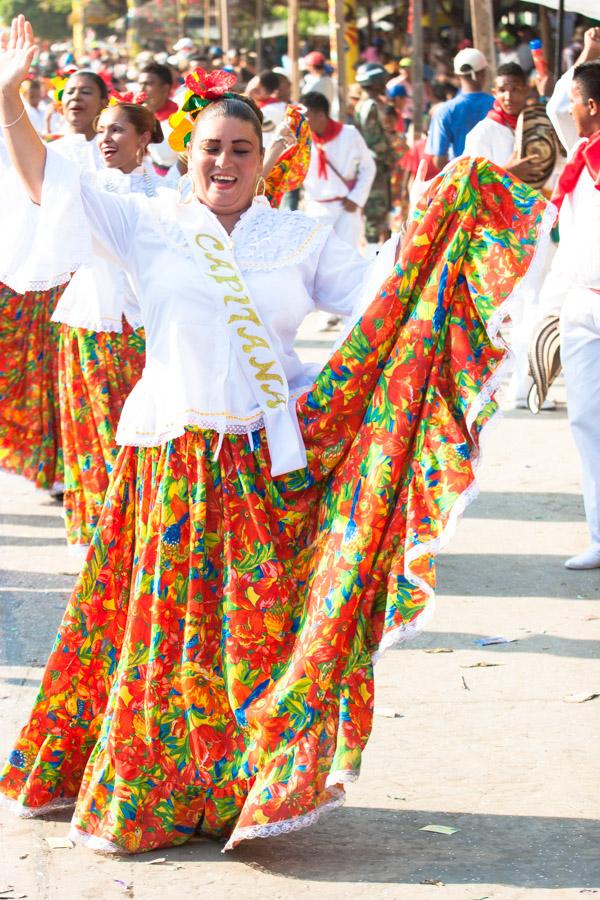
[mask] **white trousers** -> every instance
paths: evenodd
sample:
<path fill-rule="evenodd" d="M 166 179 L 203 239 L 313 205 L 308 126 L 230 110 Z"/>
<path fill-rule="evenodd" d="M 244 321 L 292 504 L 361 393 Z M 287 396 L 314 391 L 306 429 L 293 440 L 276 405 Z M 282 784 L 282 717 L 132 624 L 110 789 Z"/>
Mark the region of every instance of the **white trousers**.
<path fill-rule="evenodd" d="M 600 294 L 586 288 L 572 288 L 567 296 L 561 314 L 561 356 L 567 391 L 567 400 L 569 420 L 581 462 L 585 512 L 593 546 L 600 548 Z"/>
<path fill-rule="evenodd" d="M 306 201 L 305 213 L 313 218 L 328 219 L 333 225 L 335 233 L 343 240 L 348 243 L 355 249 L 359 249 L 364 240 L 364 220 L 361 210 L 350 212 L 344 209 L 341 202 L 323 203 L 311 199 Z"/>

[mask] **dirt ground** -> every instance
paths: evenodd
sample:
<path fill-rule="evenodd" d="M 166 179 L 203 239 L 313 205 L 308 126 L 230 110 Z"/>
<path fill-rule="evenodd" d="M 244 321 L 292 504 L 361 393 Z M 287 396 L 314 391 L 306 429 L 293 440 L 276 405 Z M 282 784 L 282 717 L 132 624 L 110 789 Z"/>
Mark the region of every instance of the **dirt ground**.
<path fill-rule="evenodd" d="M 427 631 L 401 649 L 388 652 L 377 665 L 377 716 L 359 782 L 348 787 L 346 805 L 305 830 L 270 840 L 250 842 L 223 856 L 221 845 L 200 839 L 180 848 L 125 858 L 103 857 L 81 848 L 51 849 L 47 839 L 68 834 L 68 813 L 27 821 L 0 811 L 0 900 L 22 897 L 31 900 L 111 900 L 124 897 L 151 900 L 186 897 L 263 898 L 400 898 L 408 900 L 504 900 L 515 898 L 577 898 L 600 893 L 600 748 L 600 697 L 584 702 L 566 702 L 571 695 L 600 693 L 600 572 L 570 573 L 563 568 L 564 558 L 585 548 L 587 537 L 579 488 L 579 469 L 562 402 L 557 410 L 535 418 L 526 412 L 510 412 L 488 438 L 480 475 L 481 495 L 467 512 L 452 543 L 440 559 L 437 611 Z M 28 711 L 73 580 L 74 564 L 65 551 L 60 509 L 18 478 L 0 475 L 0 754 L 3 758 Z M 306 355 L 319 356 L 322 338 L 316 333 L 304 335 Z M 458 828 L 452 835 L 420 830 L 428 824 Z M 480 647 L 477 639 L 503 636 L 512 642 Z M 565 400 L 560 386 L 554 396 Z"/>

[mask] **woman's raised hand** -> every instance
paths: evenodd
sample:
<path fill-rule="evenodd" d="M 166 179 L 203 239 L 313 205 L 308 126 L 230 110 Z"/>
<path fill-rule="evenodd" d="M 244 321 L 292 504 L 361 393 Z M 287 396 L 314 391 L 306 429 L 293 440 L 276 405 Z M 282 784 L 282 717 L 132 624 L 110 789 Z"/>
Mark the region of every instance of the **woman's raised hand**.
<path fill-rule="evenodd" d="M 18 93 L 20 86 L 27 76 L 33 59 L 38 49 L 34 42 L 33 31 L 30 23 L 22 14 L 13 19 L 9 34 L 3 33 L 0 37 L 0 90 L 3 94 Z"/>

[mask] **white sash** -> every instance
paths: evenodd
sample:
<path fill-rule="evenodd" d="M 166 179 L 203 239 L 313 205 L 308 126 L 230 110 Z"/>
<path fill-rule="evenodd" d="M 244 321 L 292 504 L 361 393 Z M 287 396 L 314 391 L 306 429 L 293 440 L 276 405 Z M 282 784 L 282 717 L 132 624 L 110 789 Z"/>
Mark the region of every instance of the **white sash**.
<path fill-rule="evenodd" d="M 230 340 L 248 384 L 262 413 L 271 459 L 271 474 L 277 476 L 306 466 L 306 454 L 294 406 L 290 401 L 287 378 L 275 351 L 233 254 L 233 242 L 217 222 L 210 222 L 205 208 L 201 207 L 203 222 L 199 223 L 198 206 L 194 203 L 186 205 L 179 203 L 177 211 L 177 221 L 183 232 L 195 262 L 202 274 L 202 290 L 224 309 Z M 217 237 L 217 229 L 223 233 Z"/>

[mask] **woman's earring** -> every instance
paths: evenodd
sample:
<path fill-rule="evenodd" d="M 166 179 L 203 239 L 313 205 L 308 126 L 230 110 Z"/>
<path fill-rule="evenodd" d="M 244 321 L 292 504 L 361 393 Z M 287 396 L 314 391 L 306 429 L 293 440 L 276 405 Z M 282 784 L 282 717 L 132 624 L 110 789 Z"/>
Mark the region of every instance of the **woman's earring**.
<path fill-rule="evenodd" d="M 145 149 L 144 147 L 140 147 L 137 152 L 136 155 L 136 161 L 138 166 L 141 166 L 144 160 L 145 153 Z"/>
<path fill-rule="evenodd" d="M 266 193 L 266 182 L 262 174 L 258 179 L 256 184 L 255 191 L 255 197 L 264 196 Z"/>
<path fill-rule="evenodd" d="M 193 200 L 194 194 L 194 185 L 192 177 L 189 173 L 186 173 L 180 177 L 178 181 L 177 189 L 180 202 L 185 203 L 189 203 Z"/>

